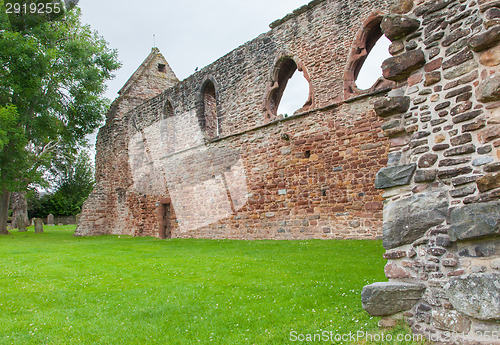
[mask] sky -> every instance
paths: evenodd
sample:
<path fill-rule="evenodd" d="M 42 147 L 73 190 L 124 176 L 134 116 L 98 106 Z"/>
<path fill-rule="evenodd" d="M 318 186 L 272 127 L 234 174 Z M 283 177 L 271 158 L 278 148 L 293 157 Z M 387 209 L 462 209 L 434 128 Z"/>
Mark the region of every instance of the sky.
<path fill-rule="evenodd" d="M 149 54 L 153 46 L 158 47 L 179 79 L 182 80 L 194 73 L 195 69 L 204 67 L 246 42 L 269 30 L 269 24 L 307 3 L 309 0 L 192 0 L 146 0 L 136 1 L 110 0 L 101 1 L 91 0 L 79 0 L 79 6 L 82 11 L 82 21 L 88 24 L 109 42 L 110 47 L 117 50 L 119 59 L 122 63 L 122 68 L 116 72 L 116 78 L 108 82 L 107 97 L 112 100 L 116 98 L 118 91 Z M 308 85 L 302 75 L 297 71 L 285 90 L 278 113 L 291 115 L 306 102 L 308 93 Z M 379 68 L 366 68 L 368 74 L 372 74 L 365 83 L 367 89 L 382 74 Z M 381 62 L 376 61 L 372 64 L 380 66 Z M 379 54 L 369 54 L 370 59 Z"/>
<path fill-rule="evenodd" d="M 193 73 L 197 67 L 201 69 L 237 47 L 269 30 L 268 25 L 275 20 L 283 17 L 288 13 L 306 3 L 308 0 L 254 0 L 250 1 L 232 0 L 175 0 L 144 0 L 137 2 L 118 0 L 95 1 L 89 0 L 80 0 L 79 5 L 82 10 L 82 22 L 87 23 L 108 41 L 111 48 L 118 50 L 119 58 L 123 65 L 116 74 L 116 78 L 108 83 L 107 97 L 113 99 L 117 96 L 117 92 L 148 55 L 154 45 L 159 48 L 180 80 L 184 79 Z"/>

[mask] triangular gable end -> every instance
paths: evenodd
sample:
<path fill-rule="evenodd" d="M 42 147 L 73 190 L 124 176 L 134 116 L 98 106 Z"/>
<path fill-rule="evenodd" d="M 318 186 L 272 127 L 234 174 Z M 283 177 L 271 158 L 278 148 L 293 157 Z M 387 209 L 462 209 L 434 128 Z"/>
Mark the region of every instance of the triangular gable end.
<path fill-rule="evenodd" d="M 145 78 L 149 79 L 157 77 L 160 79 L 158 83 L 162 85 L 161 92 L 162 92 L 180 82 L 164 57 L 157 47 L 153 47 L 150 53 L 139 67 L 132 75 L 117 94 L 124 95 L 136 84 L 142 84 Z M 141 85 L 141 87 L 156 89 L 159 88 L 152 85 Z"/>
<path fill-rule="evenodd" d="M 154 97 L 177 84 L 179 81 L 163 55 L 160 52 L 158 48 L 154 47 L 150 53 L 139 67 L 132 75 L 118 93 L 119 95 L 113 102 L 107 116 L 108 120 L 116 117 L 120 118 L 126 113 L 148 100 Z"/>

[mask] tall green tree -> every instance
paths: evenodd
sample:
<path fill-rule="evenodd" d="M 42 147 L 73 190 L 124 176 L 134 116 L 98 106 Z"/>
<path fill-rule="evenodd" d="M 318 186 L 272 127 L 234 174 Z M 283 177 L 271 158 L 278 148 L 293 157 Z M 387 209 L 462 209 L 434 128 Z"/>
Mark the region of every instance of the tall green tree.
<path fill-rule="evenodd" d="M 70 156 L 58 161 L 54 167 L 54 172 L 58 173 L 53 175 L 58 177 L 54 182 L 55 192 L 43 195 L 43 196 L 34 195 L 29 198 L 29 209 L 30 217 L 45 217 L 50 214 L 66 216 L 75 215 L 81 212 L 82 205 L 92 190 L 94 185 L 94 171 L 88 153 L 84 150 L 79 153 L 77 157 Z"/>
<path fill-rule="evenodd" d="M 4 1 L 0 0 L 0 114 L 1 118 L 0 143 L 0 234 L 7 234 L 6 225 L 9 193 L 24 190 L 30 185 L 43 183 L 48 171 L 59 154 L 76 155 L 75 148 L 85 144 L 85 136 L 93 132 L 101 123 L 110 102 L 104 97 L 105 82 L 113 77 L 112 73 L 121 66 L 117 60 L 117 52 L 109 48 L 107 42 L 87 25 L 83 25 L 80 20 L 81 14 L 78 8 L 57 19 L 44 22 L 36 21 L 36 25 L 20 25 L 15 21 L 11 21 L 7 15 Z"/>

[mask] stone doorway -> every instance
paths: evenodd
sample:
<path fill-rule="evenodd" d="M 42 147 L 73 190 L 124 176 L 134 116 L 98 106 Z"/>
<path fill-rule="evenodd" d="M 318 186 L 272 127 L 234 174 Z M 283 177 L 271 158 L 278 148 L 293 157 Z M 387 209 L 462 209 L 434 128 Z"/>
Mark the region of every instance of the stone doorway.
<path fill-rule="evenodd" d="M 159 230 L 159 237 L 162 239 L 171 238 L 172 233 L 171 218 L 171 202 L 170 198 L 163 198 L 157 205 L 157 211 Z"/>

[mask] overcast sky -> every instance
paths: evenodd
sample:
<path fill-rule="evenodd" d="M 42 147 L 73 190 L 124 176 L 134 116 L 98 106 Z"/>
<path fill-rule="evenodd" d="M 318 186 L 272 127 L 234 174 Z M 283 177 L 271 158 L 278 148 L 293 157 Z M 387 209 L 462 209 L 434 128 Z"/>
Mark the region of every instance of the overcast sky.
<path fill-rule="evenodd" d="M 153 33 L 156 37 L 155 44 L 160 50 L 180 80 L 184 79 L 193 73 L 196 67 L 202 68 L 244 43 L 269 30 L 268 25 L 273 21 L 283 17 L 288 13 L 306 3 L 309 0 L 211 0 L 207 1 L 195 0 L 144 0 L 137 2 L 118 0 L 97 1 L 93 0 L 80 0 L 79 5 L 82 10 L 83 21 L 99 32 L 109 43 L 111 48 L 117 49 L 123 66 L 116 74 L 116 78 L 108 84 L 109 88 L 107 96 L 112 99 L 116 97 L 118 91 L 150 52 L 154 44 Z"/>

